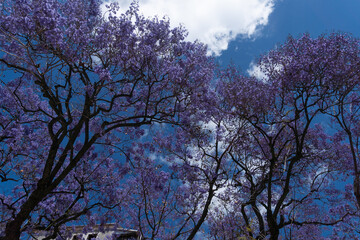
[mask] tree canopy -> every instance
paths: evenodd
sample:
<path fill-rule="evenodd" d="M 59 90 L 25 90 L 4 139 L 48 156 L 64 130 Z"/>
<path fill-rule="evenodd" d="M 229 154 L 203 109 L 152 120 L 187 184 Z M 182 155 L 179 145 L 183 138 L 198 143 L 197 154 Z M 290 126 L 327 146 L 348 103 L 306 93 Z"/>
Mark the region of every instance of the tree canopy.
<path fill-rule="evenodd" d="M 186 31 L 181 28 L 171 29 L 167 19 L 147 19 L 139 14 L 135 2 L 126 13 L 116 15 L 119 10 L 117 4 L 111 4 L 104 15 L 99 11 L 100 2 L 84 0 L 64 1 L 35 0 L 31 1 L 2 1 L 0 20 L 2 78 L 1 83 L 1 180 L 12 187 L 11 193 L 1 196 L 2 217 L 1 222 L 6 224 L 4 239 L 18 239 L 22 232 L 30 232 L 35 229 L 47 229 L 54 237 L 58 234 L 60 226 L 89 213 L 96 208 L 113 209 L 118 207 L 126 193 L 120 185 L 122 179 L 129 170 L 129 163 L 126 159 L 119 157 L 119 153 L 130 147 L 132 142 L 144 135 L 145 130 L 140 126 L 158 123 L 179 123 L 181 119 L 187 119 L 196 107 L 196 103 L 205 97 L 209 80 L 212 78 L 213 64 L 206 55 L 206 47 L 199 43 L 185 42 Z"/>
<path fill-rule="evenodd" d="M 100 10 L 101 0 L 2 0 L 0 14 L 0 187 L 0 239 L 27 239 L 41 231 L 46 233 L 46 239 L 65 239 L 71 234 L 65 226 L 84 225 L 84 232 L 91 231 L 92 226 L 113 223 L 119 227 L 137 229 L 145 239 L 250 239 L 342 239 L 360 239 L 358 230 L 360 197 L 359 163 L 360 117 L 360 41 L 348 34 L 336 33 L 313 38 L 306 33 L 299 38 L 289 37 L 285 43 L 260 57 L 258 64 L 263 79 L 246 76 L 232 66 L 221 69 L 207 53 L 207 47 L 199 42 L 186 42 L 187 31 L 182 27 L 171 28 L 168 18 L 146 18 L 140 14 L 135 1 L 126 12 L 121 13 L 117 3 L 108 4 L 105 12 Z"/>

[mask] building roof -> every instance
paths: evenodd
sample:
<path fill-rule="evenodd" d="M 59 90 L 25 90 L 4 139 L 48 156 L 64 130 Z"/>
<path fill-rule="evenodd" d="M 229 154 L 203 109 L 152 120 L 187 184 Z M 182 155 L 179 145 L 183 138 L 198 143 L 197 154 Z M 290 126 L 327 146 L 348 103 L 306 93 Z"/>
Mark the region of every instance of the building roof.
<path fill-rule="evenodd" d="M 131 229 L 119 228 L 114 224 L 105 224 L 103 225 L 97 225 L 93 226 L 89 232 L 84 233 L 85 226 L 78 225 L 76 226 L 67 226 L 66 230 L 71 233 L 71 237 L 65 240 L 106 240 L 110 239 L 115 240 L 142 240 L 141 234 L 137 230 Z M 46 231 L 38 231 L 33 238 L 35 240 L 43 240 L 46 235 Z"/>

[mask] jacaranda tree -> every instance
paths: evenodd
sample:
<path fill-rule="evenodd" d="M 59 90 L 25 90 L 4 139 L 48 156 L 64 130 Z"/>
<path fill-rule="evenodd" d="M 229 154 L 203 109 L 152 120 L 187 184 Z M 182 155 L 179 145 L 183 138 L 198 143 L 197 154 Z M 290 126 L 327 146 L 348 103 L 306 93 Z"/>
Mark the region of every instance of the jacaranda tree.
<path fill-rule="evenodd" d="M 197 105 L 207 95 L 209 82 L 212 78 L 213 64 L 206 55 L 206 47 L 198 42 L 185 42 L 186 31 L 180 27 L 171 29 L 167 19 L 148 19 L 138 14 L 137 4 L 132 4 L 126 13 L 118 14 L 119 9 L 116 4 L 110 4 L 104 14 L 100 10 L 101 1 L 93 0 L 2 0 L 0 4 L 0 61 L 1 65 L 0 106 L 0 175 L 3 191 L 0 196 L 1 218 L 0 239 L 16 239 L 33 234 L 35 230 L 46 230 L 49 238 L 58 236 L 66 222 L 78 220 L 82 216 L 86 216 L 89 224 L 111 221 L 106 213 L 120 206 L 128 197 L 127 188 L 121 186 L 122 180 L 130 170 L 131 166 L 126 156 L 133 143 L 144 135 L 146 128 L 154 123 L 165 123 L 180 124 L 182 120 L 187 121 L 198 109 Z"/>
<path fill-rule="evenodd" d="M 170 28 L 168 19 L 146 18 L 139 14 L 137 3 L 121 14 L 117 4 L 110 3 L 104 11 L 100 11 L 101 0 L 0 0 L 0 187 L 0 239 L 25 239 L 42 232 L 47 239 L 68 237 L 65 226 L 84 224 L 84 233 L 96 224 L 114 223 L 121 227 L 138 229 L 145 239 L 193 239 L 197 236 L 206 239 L 327 239 L 358 239 L 360 195 L 359 165 L 360 143 L 360 99 L 359 95 L 360 63 L 359 39 L 340 33 L 312 38 L 306 34 L 297 39 L 291 37 L 283 44 L 261 57 L 258 64 L 264 78 L 258 79 L 242 75 L 233 67 L 215 71 L 213 60 L 208 57 L 206 46 L 198 42 L 185 42 L 186 32 L 182 27 Z"/>
<path fill-rule="evenodd" d="M 182 215 L 175 218 L 179 223 L 184 216 L 189 216 L 195 225 L 202 224 L 208 230 L 206 238 L 215 239 L 325 239 L 329 236 L 333 239 L 359 239 L 358 229 L 359 215 L 357 199 L 358 193 L 357 170 L 358 148 L 358 116 L 359 52 L 359 40 L 345 34 L 334 34 L 312 38 L 306 34 L 297 39 L 291 37 L 282 45 L 260 58 L 259 66 L 265 78 L 259 79 L 242 75 L 233 66 L 219 72 L 216 90 L 211 99 L 206 100 L 209 104 L 202 103 L 203 110 L 191 116 L 190 127 L 179 127 L 168 137 L 156 137 L 157 150 L 163 152 L 156 154 L 169 158 L 165 161 L 172 166 L 179 182 L 180 178 L 186 185 L 179 187 L 178 197 L 185 193 L 190 201 Z M 173 205 L 175 211 L 182 209 L 180 205 Z M 200 210 L 198 214 L 194 214 L 195 209 Z"/>
<path fill-rule="evenodd" d="M 354 195 L 359 199 L 358 144 L 359 102 L 360 56 L 359 41 L 345 34 L 334 34 L 313 39 L 306 34 L 298 39 L 290 38 L 282 45 L 260 58 L 259 66 L 265 77 L 261 79 L 250 78 L 241 75 L 232 67 L 221 73 L 218 91 L 223 100 L 220 107 L 229 120 L 224 123 L 228 128 L 237 129 L 240 125 L 242 129 L 229 154 L 233 162 L 231 182 L 239 191 L 232 191 L 232 202 L 223 202 L 223 211 L 212 217 L 212 236 L 216 239 L 235 239 L 241 236 L 245 236 L 256 239 L 319 239 L 330 234 L 332 239 L 358 239 L 358 207 Z M 348 185 L 354 179 L 354 186 Z M 245 123 L 248 127 L 242 128 Z"/>

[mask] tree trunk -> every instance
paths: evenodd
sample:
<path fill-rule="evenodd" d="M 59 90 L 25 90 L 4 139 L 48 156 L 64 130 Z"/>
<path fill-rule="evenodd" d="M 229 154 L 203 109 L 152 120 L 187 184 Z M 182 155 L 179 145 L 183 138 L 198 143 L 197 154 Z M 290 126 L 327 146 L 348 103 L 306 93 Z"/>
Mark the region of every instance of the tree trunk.
<path fill-rule="evenodd" d="M 279 234 L 279 230 L 276 228 L 272 229 L 270 229 L 270 240 L 278 240 Z"/>
<path fill-rule="evenodd" d="M 0 237 L 0 240 L 16 240 L 20 239 L 20 233 L 22 222 L 13 220 L 13 221 L 10 222 L 6 224 L 5 235 L 4 237 Z"/>
<path fill-rule="evenodd" d="M 21 233 L 21 229 L 22 225 L 25 221 L 30 215 L 30 214 L 33 210 L 46 195 L 46 193 L 45 195 L 46 189 L 42 188 L 38 188 L 33 192 L 32 192 L 26 202 L 22 205 L 21 209 L 18 213 L 13 220 L 9 221 L 6 225 L 5 232 L 5 236 L 1 237 L 0 236 L 0 240 L 19 240 Z"/>

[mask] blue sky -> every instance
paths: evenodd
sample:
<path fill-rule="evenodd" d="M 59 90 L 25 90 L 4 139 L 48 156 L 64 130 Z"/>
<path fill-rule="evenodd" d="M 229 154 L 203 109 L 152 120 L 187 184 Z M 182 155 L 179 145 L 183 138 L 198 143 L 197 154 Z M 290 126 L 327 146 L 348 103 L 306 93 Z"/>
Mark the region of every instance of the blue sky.
<path fill-rule="evenodd" d="M 173 27 L 183 24 L 189 31 L 189 40 L 197 39 L 208 44 L 212 53 L 216 55 L 219 62 L 224 66 L 231 62 L 240 67 L 246 73 L 259 56 L 274 48 L 278 44 L 283 43 L 289 34 L 296 37 L 306 32 L 315 37 L 323 33 L 329 33 L 333 31 L 338 31 L 350 33 L 360 38 L 360 0 L 180 0 L 139 0 L 140 10 L 145 16 L 168 16 Z M 117 1 L 125 11 L 132 0 L 108 0 Z"/>
<path fill-rule="evenodd" d="M 306 32 L 315 37 L 324 33 L 329 33 L 333 31 L 338 31 L 350 33 L 356 37 L 360 37 L 360 13 L 359 15 L 360 4 L 360 0 L 279 0 L 274 3 L 273 10 L 268 19 L 268 24 L 262 27 L 259 31 L 258 35 L 253 38 L 245 38 L 240 36 L 235 40 L 230 42 L 227 50 L 223 51 L 219 59 L 223 64 L 227 64 L 232 60 L 233 63 L 240 66 L 244 72 L 249 68 L 249 64 L 253 61 L 261 54 L 263 54 L 272 49 L 278 44 L 283 43 L 290 34 L 296 37 Z"/>

